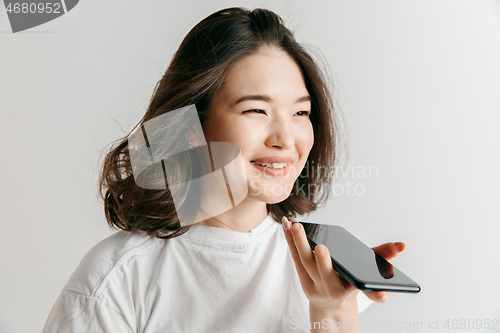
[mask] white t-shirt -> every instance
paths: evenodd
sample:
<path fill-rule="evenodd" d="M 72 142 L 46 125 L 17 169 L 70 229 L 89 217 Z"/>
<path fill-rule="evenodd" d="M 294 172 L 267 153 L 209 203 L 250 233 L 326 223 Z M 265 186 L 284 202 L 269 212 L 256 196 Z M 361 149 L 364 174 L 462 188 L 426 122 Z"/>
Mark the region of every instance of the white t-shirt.
<path fill-rule="evenodd" d="M 86 254 L 60 294 L 49 315 L 42 332 L 48 333 L 71 332 L 117 332 L 121 333 L 186 332 L 200 333 L 205 332 L 309 332 L 309 302 L 302 290 L 281 225 L 269 215 L 248 234 L 214 227 L 195 225 L 186 233 L 176 238 L 165 240 L 151 237 L 142 231 L 127 232 L 119 231 L 97 244 Z M 360 312 L 372 303 L 361 291 L 358 296 L 358 307 Z"/>

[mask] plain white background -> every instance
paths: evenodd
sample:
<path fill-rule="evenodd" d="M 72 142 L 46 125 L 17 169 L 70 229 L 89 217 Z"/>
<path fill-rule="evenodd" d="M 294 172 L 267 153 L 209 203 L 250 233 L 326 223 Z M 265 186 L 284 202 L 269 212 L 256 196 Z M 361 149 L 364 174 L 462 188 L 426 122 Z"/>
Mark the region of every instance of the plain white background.
<path fill-rule="evenodd" d="M 62 17 L 24 32 L 11 34 L 4 7 L 0 12 L 0 136 L 1 142 L 0 190 L 0 332 L 39 332 L 58 294 L 86 252 L 99 241 L 112 234 L 105 221 L 96 186 L 100 153 L 113 141 L 126 134 L 144 114 L 154 87 L 186 33 L 199 21 L 218 9 L 234 6 L 265 7 L 280 14 L 299 40 L 323 54 L 330 67 L 336 88 L 334 95 L 345 116 L 349 152 L 345 177 L 336 181 L 335 194 L 325 207 L 307 218 L 312 221 L 342 225 L 371 247 L 387 241 L 404 241 L 408 247 L 393 263 L 423 286 L 420 295 L 391 294 L 387 304 L 375 304 L 360 316 L 373 327 L 364 326 L 362 332 L 386 332 L 389 322 L 397 332 L 475 331 L 479 329 L 448 330 L 443 327 L 447 319 L 500 320 L 500 292 L 497 285 L 500 273 L 500 130 L 500 1 L 399 1 L 189 1 L 106 1 L 86 0 Z M 438 321 L 439 330 L 428 328 L 429 323 Z M 377 173 L 361 174 L 371 166 Z"/>

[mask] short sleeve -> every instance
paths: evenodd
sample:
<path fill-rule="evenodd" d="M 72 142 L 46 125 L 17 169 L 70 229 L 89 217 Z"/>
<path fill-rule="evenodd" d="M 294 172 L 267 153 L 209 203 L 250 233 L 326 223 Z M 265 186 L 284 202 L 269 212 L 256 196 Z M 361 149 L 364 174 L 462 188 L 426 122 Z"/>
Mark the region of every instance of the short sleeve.
<path fill-rule="evenodd" d="M 64 333 L 68 332 L 75 333 L 89 333 L 122 332 L 127 333 L 134 332 L 125 316 L 117 310 L 107 305 L 99 298 L 67 290 L 63 290 L 56 301 L 48 317 L 43 329 L 43 333 Z"/>

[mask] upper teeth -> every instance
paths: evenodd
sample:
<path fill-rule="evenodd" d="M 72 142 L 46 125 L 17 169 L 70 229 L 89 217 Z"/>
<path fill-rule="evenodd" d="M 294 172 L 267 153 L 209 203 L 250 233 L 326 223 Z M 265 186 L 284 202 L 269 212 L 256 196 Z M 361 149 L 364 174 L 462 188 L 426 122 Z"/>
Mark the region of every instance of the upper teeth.
<path fill-rule="evenodd" d="M 287 163 L 265 163 L 253 162 L 267 167 L 268 167 L 277 169 L 282 168 L 287 166 Z"/>

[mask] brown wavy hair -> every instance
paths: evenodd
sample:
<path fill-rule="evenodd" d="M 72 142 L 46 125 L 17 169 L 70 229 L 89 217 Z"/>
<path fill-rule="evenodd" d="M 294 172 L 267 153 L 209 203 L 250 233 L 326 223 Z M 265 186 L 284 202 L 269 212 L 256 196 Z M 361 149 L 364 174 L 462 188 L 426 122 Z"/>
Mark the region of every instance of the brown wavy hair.
<path fill-rule="evenodd" d="M 142 230 L 157 238 L 174 238 L 189 230 L 190 226 L 181 226 L 168 188 L 160 190 L 145 189 L 136 185 L 132 171 L 128 147 L 128 137 L 137 127 L 162 114 L 186 106 L 195 104 L 202 126 L 206 118 L 210 103 L 235 63 L 258 50 L 261 46 L 273 46 L 285 51 L 294 59 L 302 71 L 311 100 L 312 111 L 310 118 L 314 133 L 314 143 L 303 170 L 295 182 L 293 191 L 287 199 L 279 203 L 267 205 L 267 211 L 279 222 L 282 216 L 292 217 L 307 214 L 315 210 L 328 199 L 338 158 L 339 118 L 334 106 L 326 71 L 322 71 L 316 62 L 295 39 L 293 33 L 285 27 L 281 18 L 272 11 L 260 8 L 252 10 L 235 7 L 215 12 L 198 23 L 184 38 L 165 73 L 156 86 L 145 115 L 128 135 L 114 143 L 105 156 L 99 181 L 99 192 L 103 200 L 106 219 L 111 229 L 121 229 L 127 231 Z M 309 167 L 314 168 L 314 172 L 309 172 Z M 181 123 L 173 125 L 182 127 Z"/>

